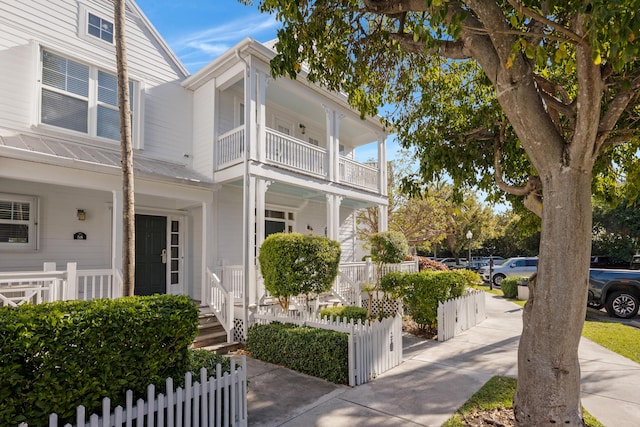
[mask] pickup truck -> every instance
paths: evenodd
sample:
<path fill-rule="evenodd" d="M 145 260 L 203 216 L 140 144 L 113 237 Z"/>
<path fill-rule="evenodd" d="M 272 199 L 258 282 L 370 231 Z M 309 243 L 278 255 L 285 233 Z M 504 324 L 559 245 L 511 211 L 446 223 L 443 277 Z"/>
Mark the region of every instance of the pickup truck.
<path fill-rule="evenodd" d="M 614 269 L 589 269 L 589 278 L 588 306 L 598 309 L 604 307 L 610 316 L 622 318 L 631 318 L 637 315 L 640 304 L 640 271 L 636 270 Z"/>

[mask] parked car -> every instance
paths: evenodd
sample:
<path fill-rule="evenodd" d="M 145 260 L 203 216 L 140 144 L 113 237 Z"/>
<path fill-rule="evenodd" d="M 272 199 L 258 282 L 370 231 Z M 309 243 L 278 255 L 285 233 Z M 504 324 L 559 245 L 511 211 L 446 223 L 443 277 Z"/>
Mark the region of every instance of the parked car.
<path fill-rule="evenodd" d="M 473 260 L 468 266 L 468 267 L 471 271 L 478 272 L 482 267 L 489 266 L 489 261 L 485 261 Z"/>
<path fill-rule="evenodd" d="M 516 257 L 507 259 L 502 265 L 494 265 L 493 274 L 490 278 L 489 266 L 485 266 L 480 269 L 479 272 L 485 282 L 492 281 L 494 285 L 499 286 L 503 279 L 509 276 L 519 276 L 528 277 L 532 275 L 537 271 L 538 259 L 537 257 Z"/>
<path fill-rule="evenodd" d="M 611 256 L 595 255 L 597 256 L 591 256 L 590 268 L 609 269 L 629 269 L 629 262 L 621 260 Z"/>
<path fill-rule="evenodd" d="M 640 255 L 634 255 L 632 258 L 629 268 L 633 270 L 640 270 Z"/>
<path fill-rule="evenodd" d="M 444 258 L 439 261 L 439 262 L 447 266 L 448 268 L 453 269 L 460 268 L 464 268 L 467 266 L 467 262 L 466 258 L 459 258 L 457 261 L 456 258 Z"/>
<path fill-rule="evenodd" d="M 610 316 L 622 318 L 631 318 L 637 315 L 640 304 L 640 271 L 603 269 L 589 269 L 589 275 L 588 306 L 599 309 L 604 307 Z"/>

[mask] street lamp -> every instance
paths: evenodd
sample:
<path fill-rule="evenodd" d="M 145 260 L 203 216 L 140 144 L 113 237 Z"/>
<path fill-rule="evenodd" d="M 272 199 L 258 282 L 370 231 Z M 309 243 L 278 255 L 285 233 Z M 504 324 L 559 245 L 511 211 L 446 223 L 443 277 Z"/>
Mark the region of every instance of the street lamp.
<path fill-rule="evenodd" d="M 471 241 L 473 237 L 473 234 L 470 229 L 466 234 L 466 238 L 468 239 L 468 269 L 471 269 Z"/>

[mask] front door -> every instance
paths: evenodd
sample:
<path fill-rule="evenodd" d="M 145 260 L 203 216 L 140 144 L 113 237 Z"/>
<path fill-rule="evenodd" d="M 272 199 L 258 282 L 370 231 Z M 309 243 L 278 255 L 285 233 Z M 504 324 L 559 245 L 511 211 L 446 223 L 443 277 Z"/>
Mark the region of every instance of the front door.
<path fill-rule="evenodd" d="M 165 294 L 166 290 L 167 240 L 167 218 L 163 216 L 139 215 L 135 215 L 135 237 L 136 243 L 135 258 L 135 294 L 140 295 Z"/>

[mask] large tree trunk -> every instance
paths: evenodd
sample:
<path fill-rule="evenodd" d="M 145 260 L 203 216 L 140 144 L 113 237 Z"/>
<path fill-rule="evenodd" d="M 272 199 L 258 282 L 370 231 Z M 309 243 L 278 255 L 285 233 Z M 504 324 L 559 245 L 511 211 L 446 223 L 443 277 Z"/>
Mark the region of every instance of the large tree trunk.
<path fill-rule="evenodd" d="M 589 256 L 591 247 L 591 188 L 592 176 L 589 168 L 579 169 L 560 166 L 549 176 L 543 178 L 543 199 L 542 232 L 538 273 L 530 285 L 530 299 L 525 306 L 523 316 L 523 329 L 518 352 L 518 384 L 514 400 L 515 416 L 518 426 L 562 425 L 567 426 L 583 426 L 580 398 L 580 370 L 578 358 L 578 348 L 586 310 Z"/>

